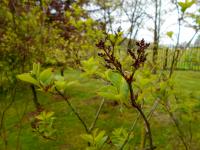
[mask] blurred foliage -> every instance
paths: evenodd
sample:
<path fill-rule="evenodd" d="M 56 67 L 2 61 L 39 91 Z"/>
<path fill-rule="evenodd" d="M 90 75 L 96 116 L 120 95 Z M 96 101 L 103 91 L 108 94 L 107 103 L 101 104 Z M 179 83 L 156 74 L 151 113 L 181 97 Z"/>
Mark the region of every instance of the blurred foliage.
<path fill-rule="evenodd" d="M 81 137 L 88 145 L 86 149 L 97 150 L 105 148 L 120 149 L 126 140 L 127 144 L 123 148 L 129 150 L 139 146 L 141 136 L 139 132 L 143 126 L 136 125 L 135 130 L 126 130 L 126 127 L 130 128 L 130 120 L 135 119 L 135 114 L 130 107 L 130 94 L 127 83 L 119 72 L 110 69 L 106 69 L 106 64 L 101 58 L 97 57 L 97 49 L 95 44 L 106 37 L 110 40 L 105 42 L 105 46 L 114 48 L 116 59 L 120 61 L 122 66 L 124 75 L 129 76 L 133 68 L 130 67 L 133 63 L 130 57 L 124 49 L 123 40 L 124 40 L 123 33 L 120 31 L 115 34 L 105 34 L 105 28 L 101 25 L 105 23 L 94 21 L 83 7 L 91 1 L 85 0 L 68 0 L 64 1 L 60 0 L 42 0 L 38 1 L 30 0 L 0 0 L 0 89 L 1 107 L 7 109 L 8 99 L 3 96 L 11 97 L 7 92 L 16 85 L 17 78 L 30 84 L 36 86 L 38 91 L 51 94 L 54 100 L 50 101 L 46 95 L 42 98 L 45 107 L 50 107 L 59 112 L 54 114 L 54 112 L 45 110 L 34 116 L 34 131 L 44 138 L 49 139 L 54 138 L 57 132 L 60 134 L 56 144 L 60 143 L 60 139 L 66 146 L 66 142 L 72 144 L 72 147 L 83 149 L 85 145 L 79 141 Z M 157 145 L 169 145 L 163 148 L 170 149 L 181 147 L 178 149 L 184 149 L 178 137 L 182 136 L 191 148 L 199 147 L 199 139 L 200 139 L 198 126 L 195 125 L 199 123 L 198 113 L 199 111 L 199 88 L 199 79 L 195 76 L 194 81 L 187 77 L 194 73 L 187 74 L 185 79 L 181 73 L 175 74 L 173 78 L 168 78 L 168 72 L 165 70 L 158 70 L 157 74 L 152 74 L 152 62 L 148 61 L 134 72 L 132 85 L 134 93 L 137 98 L 137 103 L 141 108 L 145 108 L 145 115 L 157 101 L 158 105 L 154 110 L 152 120 L 148 118 L 152 124 L 153 128 L 153 135 Z M 26 109 L 22 113 L 22 108 L 25 104 L 25 99 L 30 100 L 30 98 L 25 98 L 27 90 L 21 83 L 20 85 L 24 90 L 17 89 L 20 95 L 14 105 L 9 111 L 5 129 L 0 130 L 1 136 L 7 143 L 7 132 L 9 133 L 8 137 L 9 144 L 13 149 L 12 145 L 14 134 L 20 135 L 16 129 L 23 130 L 23 126 L 19 127 L 19 119 L 23 113 L 22 119 L 22 123 L 28 124 L 27 118 L 31 117 L 27 115 Z M 80 108 L 80 112 L 85 118 L 83 120 L 90 122 L 95 113 L 96 101 L 101 97 L 106 98 L 106 106 L 99 117 L 98 127 L 103 129 L 96 129 L 84 134 L 71 114 L 65 111 L 65 105 L 59 101 L 62 94 L 68 98 Z M 101 8 L 105 9 L 114 9 L 120 4 L 119 0 L 114 5 L 112 1 L 104 1 L 98 0 L 92 2 Z M 188 61 L 193 65 L 199 64 L 199 59 L 195 57 L 196 53 L 192 53 L 182 56 L 184 60 Z M 177 3 L 184 14 L 196 1 L 187 1 Z M 184 135 L 178 135 L 177 130 L 171 123 L 170 115 L 174 117 L 178 120 L 178 127 L 184 131 Z M 194 28 L 199 31 L 199 12 L 192 14 L 188 13 L 187 15 L 192 18 L 195 24 Z M 36 149 L 41 144 L 47 144 L 46 149 L 55 144 L 42 141 L 37 143 Z M 169 38 L 173 38 L 173 32 L 171 31 L 166 33 Z M 26 133 L 23 139 L 33 137 Z M 32 147 L 34 139 L 28 139 Z M 1 112 L 1 118 L 5 113 L 3 108 Z M 32 109 L 32 104 L 29 108 L 27 102 L 27 110 Z M 56 125 L 63 129 L 55 129 Z M 0 146 L 5 144 L 0 140 Z M 78 139 L 77 145 L 73 140 Z M 30 133 L 28 126 L 25 129 Z M 114 99 L 114 103 L 109 101 Z M 85 113 L 90 117 L 85 117 Z M 163 130 L 168 132 L 163 134 Z M 60 115 L 63 120 L 59 119 Z M 61 149 L 57 147 L 54 149 Z M 70 127 L 70 133 L 68 133 Z"/>

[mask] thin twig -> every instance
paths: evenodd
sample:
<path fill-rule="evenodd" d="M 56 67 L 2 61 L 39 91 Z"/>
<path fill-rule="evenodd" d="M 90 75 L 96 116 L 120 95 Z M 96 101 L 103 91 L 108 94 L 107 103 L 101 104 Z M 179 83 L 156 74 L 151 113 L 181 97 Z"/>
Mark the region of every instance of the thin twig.
<path fill-rule="evenodd" d="M 95 118 L 91 125 L 89 129 L 89 133 L 91 133 L 91 132 L 94 128 L 98 119 L 100 113 L 104 104 L 105 100 L 103 98 L 102 100 L 99 107 L 97 112 L 95 116 Z"/>
<path fill-rule="evenodd" d="M 174 123 L 175 127 L 176 127 L 179 134 L 178 135 L 183 144 L 185 148 L 185 150 L 188 150 L 187 142 L 186 144 L 184 137 L 184 134 L 180 127 L 178 122 L 173 113 L 167 108 L 166 109 L 169 114 L 169 115 Z"/>
<path fill-rule="evenodd" d="M 140 116 L 139 112 L 138 114 L 137 112 L 137 116 L 132 125 L 130 130 L 129 131 L 129 132 L 125 140 L 124 141 L 124 142 L 120 148 L 120 150 L 124 150 L 123 149 L 127 143 L 129 139 L 136 124 Z"/>
<path fill-rule="evenodd" d="M 144 113 L 140 107 L 136 107 L 136 108 L 139 112 L 143 119 L 143 120 L 145 123 L 147 129 L 149 140 L 149 142 L 150 150 L 154 150 L 156 147 L 153 146 L 153 141 L 151 131 L 150 125 L 148 120 Z"/>
<path fill-rule="evenodd" d="M 159 99 L 157 100 L 156 100 L 152 108 L 148 114 L 147 115 L 147 119 L 150 120 L 153 114 L 157 107 L 159 103 L 160 99 Z"/>
<path fill-rule="evenodd" d="M 84 127 L 86 132 L 89 133 L 89 130 L 85 122 L 81 117 L 80 115 L 73 106 L 70 102 L 67 97 L 56 88 L 55 89 L 60 96 L 65 100 L 65 103 L 66 101 L 69 107 L 70 107 L 72 111 L 77 117 L 80 121 Z"/>
<path fill-rule="evenodd" d="M 134 128 L 140 116 L 139 112 L 137 115 L 137 117 L 134 121 L 132 125 L 130 130 L 129 131 L 128 135 L 120 149 L 121 150 L 123 150 L 124 147 L 127 143 Z M 156 100 L 151 110 L 147 115 L 147 119 L 150 120 L 150 118 L 151 118 L 153 113 L 156 109 L 159 103 L 159 100 Z"/>
<path fill-rule="evenodd" d="M 13 89 L 12 99 L 11 99 L 11 102 L 7 105 L 7 107 L 3 110 L 2 116 L 1 116 L 1 122 L 0 122 L 0 132 L 3 126 L 3 122 L 5 117 L 5 114 L 9 108 L 10 108 L 15 100 L 15 95 L 16 95 L 16 86 L 14 87 L 14 89 Z M 15 84 L 16 85 L 16 84 Z"/>
<path fill-rule="evenodd" d="M 159 103 L 160 99 L 159 99 L 155 101 L 153 106 L 149 113 L 148 112 L 147 117 L 147 118 L 149 122 L 151 118 Z M 144 148 L 146 139 L 147 133 L 148 132 L 146 128 L 141 129 L 143 130 L 143 134 L 142 132 L 143 136 L 143 139 L 141 139 L 141 150 L 145 149 Z"/>

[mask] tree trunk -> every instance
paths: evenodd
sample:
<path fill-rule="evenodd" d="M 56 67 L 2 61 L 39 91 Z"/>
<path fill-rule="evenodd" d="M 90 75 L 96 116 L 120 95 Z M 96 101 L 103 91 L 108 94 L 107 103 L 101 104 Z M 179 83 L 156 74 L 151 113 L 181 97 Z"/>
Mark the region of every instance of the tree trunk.
<path fill-rule="evenodd" d="M 153 73 L 156 73 L 157 57 L 158 53 L 158 0 L 155 0 L 155 11 L 154 26 L 154 37 L 153 48 L 153 52 L 152 61 L 154 66 L 153 71 Z"/>

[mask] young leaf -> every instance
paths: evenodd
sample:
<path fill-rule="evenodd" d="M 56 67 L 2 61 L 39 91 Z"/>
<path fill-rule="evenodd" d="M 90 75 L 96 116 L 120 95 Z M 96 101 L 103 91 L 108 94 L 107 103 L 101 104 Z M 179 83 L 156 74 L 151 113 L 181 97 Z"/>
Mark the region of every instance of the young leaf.
<path fill-rule="evenodd" d="M 33 69 L 31 73 L 37 77 L 39 76 L 40 70 L 40 64 L 38 63 L 34 63 L 33 65 Z"/>
<path fill-rule="evenodd" d="M 83 68 L 86 72 L 87 75 L 95 75 L 93 74 L 97 73 L 98 67 L 98 62 L 96 61 L 95 60 L 92 56 L 91 58 L 82 62 Z"/>
<path fill-rule="evenodd" d="M 88 142 L 92 144 L 93 143 L 93 139 L 92 135 L 88 134 L 83 134 L 82 133 L 81 138 Z"/>
<path fill-rule="evenodd" d="M 194 4 L 195 4 L 196 1 L 194 0 L 188 1 L 190 0 L 185 0 L 185 2 L 178 2 L 178 4 L 181 8 L 181 10 L 183 13 Z"/>
<path fill-rule="evenodd" d="M 47 120 L 51 118 L 52 118 L 52 117 L 54 114 L 54 112 L 48 112 L 44 111 L 42 112 L 37 116 L 36 117 L 37 119 L 42 120 Z"/>
<path fill-rule="evenodd" d="M 79 85 L 79 82 L 77 80 L 73 81 L 68 81 L 70 82 L 64 81 L 60 80 L 62 81 L 56 81 L 54 82 L 57 89 L 60 90 L 64 90 L 69 87 L 70 89 L 70 87 L 75 85 Z"/>
<path fill-rule="evenodd" d="M 120 100 L 120 95 L 118 93 L 117 89 L 113 86 L 110 85 L 102 88 L 101 88 L 99 92 L 98 91 L 98 95 L 99 95 L 107 99 L 114 100 Z"/>
<path fill-rule="evenodd" d="M 170 38 L 172 38 L 173 34 L 174 34 L 173 31 L 170 31 L 165 34 Z"/>
<path fill-rule="evenodd" d="M 110 81 L 113 86 L 108 86 L 107 88 L 103 88 L 104 91 L 103 94 L 101 90 L 100 95 L 106 98 L 125 101 L 126 100 L 128 99 L 129 90 L 128 85 L 124 79 L 119 73 L 111 71 L 112 70 L 110 70 L 106 72 L 106 78 Z"/>
<path fill-rule="evenodd" d="M 25 73 L 23 74 L 17 75 L 17 78 L 21 80 L 35 85 L 39 86 L 39 82 L 30 75 L 30 73 Z"/>
<path fill-rule="evenodd" d="M 49 69 L 46 69 L 40 73 L 39 77 L 40 81 L 44 84 L 49 84 L 51 82 L 52 78 L 52 68 L 47 68 Z"/>
<path fill-rule="evenodd" d="M 98 129 L 96 129 L 90 134 L 82 134 L 81 136 L 86 142 L 90 143 L 90 147 L 89 147 L 85 150 L 101 150 L 108 137 L 108 136 L 105 135 L 105 131 L 100 131 L 98 134 Z"/>
<path fill-rule="evenodd" d="M 110 70 L 106 72 L 106 76 L 109 81 L 117 88 L 119 89 L 120 88 L 120 84 L 122 79 L 122 77 L 119 73 L 111 71 L 112 70 Z"/>
<path fill-rule="evenodd" d="M 115 145 L 119 150 L 126 139 L 128 135 L 128 132 L 123 128 L 119 128 L 115 129 L 112 133 L 111 140 L 114 145 Z M 129 150 L 129 148 L 130 148 L 128 144 L 129 144 L 129 142 L 133 139 L 133 135 L 131 135 L 128 141 L 128 143 L 124 148 L 124 150 Z"/>
<path fill-rule="evenodd" d="M 121 100 L 126 101 L 128 98 L 129 93 L 129 89 L 128 85 L 124 79 L 122 78 L 121 77 L 121 81 L 119 93 L 121 98 Z"/>
<path fill-rule="evenodd" d="M 95 135 L 96 136 L 95 139 L 96 143 L 98 148 L 101 148 L 104 143 L 105 143 L 107 139 L 107 135 L 106 137 L 105 134 L 107 132 L 103 131 L 100 131 L 99 134 Z"/>

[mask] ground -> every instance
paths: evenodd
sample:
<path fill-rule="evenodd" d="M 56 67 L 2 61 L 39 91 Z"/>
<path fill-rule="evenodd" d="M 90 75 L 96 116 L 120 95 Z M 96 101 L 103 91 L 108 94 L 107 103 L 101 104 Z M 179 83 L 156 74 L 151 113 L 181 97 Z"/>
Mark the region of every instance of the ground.
<path fill-rule="evenodd" d="M 79 120 L 75 116 L 62 98 L 58 96 L 53 96 L 49 94 L 38 92 L 38 97 L 40 102 L 45 109 L 49 111 L 54 111 L 56 119 L 55 122 L 55 127 L 57 131 L 55 136 L 55 140 L 47 140 L 34 133 L 31 124 L 35 110 L 32 100 L 31 90 L 24 88 L 27 85 L 21 85 L 21 88 L 17 90 L 17 94 L 16 99 L 11 108 L 6 113 L 4 122 L 5 122 L 3 130 L 4 132 L 4 139 L 7 139 L 7 150 L 21 149 L 24 150 L 74 150 L 83 149 L 87 144 L 80 138 L 80 134 L 84 134 L 84 128 L 79 124 Z M 180 115 L 180 123 L 181 127 L 186 128 L 191 127 L 191 132 L 185 134 L 189 135 L 192 134 L 192 142 L 191 144 L 194 150 L 198 150 L 200 146 L 200 130 L 197 125 L 200 121 L 199 115 L 200 111 L 200 72 L 186 71 L 176 71 L 174 75 L 175 77 L 175 87 L 176 91 L 181 93 L 181 94 L 178 104 L 180 105 L 184 104 L 182 109 L 183 115 Z M 173 124 L 168 115 L 161 110 L 161 106 L 159 106 L 158 111 L 155 112 L 151 122 L 152 131 L 154 142 L 158 150 L 182 150 L 183 148 L 180 143 L 176 129 Z M 105 130 L 107 134 L 110 134 L 114 128 L 118 128 L 122 127 L 129 128 L 136 117 L 136 112 L 134 110 L 126 108 L 120 109 L 121 106 L 107 100 L 101 113 L 98 121 L 96 127 L 102 130 Z M 94 90 L 102 84 L 98 81 L 92 80 L 86 83 L 86 88 L 82 89 L 82 88 L 74 90 L 75 92 L 70 93 L 70 100 L 80 113 L 82 117 L 86 120 L 88 125 L 91 123 L 101 101 L 101 98 L 91 94 L 90 89 Z M 141 121 L 139 121 L 134 130 L 134 137 L 133 144 L 139 145 L 140 141 L 141 125 Z M 10 99 L 9 98 L 3 103 L 1 99 L 0 108 L 4 108 Z M 5 143 L 1 137 L 0 144 L 0 149 L 4 149 Z M 189 114 L 192 116 L 184 115 L 185 107 L 190 109 Z M 73 76 L 70 78 L 76 78 L 80 75 L 77 72 L 77 76 Z M 186 101 L 182 102 L 181 97 L 187 99 Z M 0 98 L 4 98 L 2 94 Z"/>

